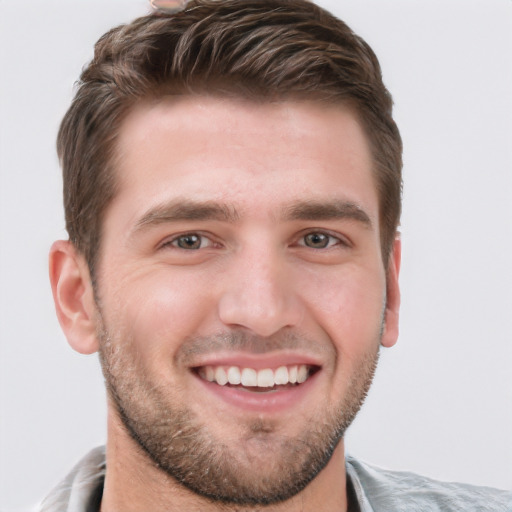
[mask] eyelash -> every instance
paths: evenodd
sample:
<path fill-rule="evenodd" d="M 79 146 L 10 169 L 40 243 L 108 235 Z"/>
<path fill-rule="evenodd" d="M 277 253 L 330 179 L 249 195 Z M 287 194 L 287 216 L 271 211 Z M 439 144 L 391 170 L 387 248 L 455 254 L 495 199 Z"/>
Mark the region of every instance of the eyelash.
<path fill-rule="evenodd" d="M 203 249 L 215 245 L 211 238 L 201 233 L 195 232 L 188 232 L 176 236 L 169 240 L 163 242 L 160 247 L 162 248 L 173 247 L 171 248 L 187 251 L 191 251 Z M 185 239 L 188 237 L 196 237 L 199 239 L 200 245 L 198 248 L 190 248 L 180 247 L 178 244 L 181 239 Z M 207 241 L 209 242 L 207 246 L 203 246 L 203 242 Z"/>
<path fill-rule="evenodd" d="M 310 248 L 316 250 L 326 250 L 338 245 L 343 246 L 348 246 L 348 244 L 345 240 L 338 236 L 333 235 L 328 232 L 320 230 L 313 230 L 308 232 L 301 235 L 298 245 Z M 306 245 L 305 241 L 308 236 L 313 236 L 313 235 L 327 238 L 327 245 L 324 247 L 313 247 Z"/>
<path fill-rule="evenodd" d="M 162 243 L 160 247 L 161 248 L 173 247 L 171 248 L 187 251 L 195 251 L 214 246 L 215 242 L 207 235 L 197 232 L 190 232 L 178 235 Z M 297 245 L 308 248 L 321 251 L 330 249 L 335 246 L 349 246 L 348 242 L 342 238 L 321 230 L 314 230 L 301 234 Z M 314 235 L 327 238 L 327 245 L 324 247 L 312 247 L 306 244 L 306 237 Z M 181 247 L 178 245 L 179 241 L 188 238 L 197 237 L 200 244 L 199 247 Z M 205 242 L 209 242 L 204 247 L 203 243 Z"/>

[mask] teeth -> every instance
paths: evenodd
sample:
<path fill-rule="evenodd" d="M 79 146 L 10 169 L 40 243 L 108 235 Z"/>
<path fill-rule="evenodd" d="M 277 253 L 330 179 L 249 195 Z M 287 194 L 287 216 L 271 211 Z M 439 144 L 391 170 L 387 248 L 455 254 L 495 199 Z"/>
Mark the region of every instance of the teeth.
<path fill-rule="evenodd" d="M 306 381 L 308 377 L 308 372 L 309 374 L 307 367 L 303 365 L 298 366 L 297 381 L 298 383 L 302 383 Z"/>
<path fill-rule="evenodd" d="M 289 368 L 289 382 L 292 383 L 296 383 L 297 381 L 297 375 L 298 371 L 297 366 L 293 366 Z"/>
<path fill-rule="evenodd" d="M 257 374 L 256 370 L 248 368 L 244 368 L 242 371 L 241 376 L 241 382 L 243 386 L 252 387 L 257 386 Z"/>
<path fill-rule="evenodd" d="M 237 385 L 241 383 L 241 375 L 240 370 L 238 367 L 232 366 L 233 367 L 229 367 L 227 374 L 227 378 L 230 384 L 235 385 Z"/>
<path fill-rule="evenodd" d="M 215 375 L 214 373 L 215 380 L 218 384 L 222 386 L 228 383 L 228 378 L 226 372 L 223 367 L 217 367 L 215 370 Z"/>
<path fill-rule="evenodd" d="M 208 366 L 205 369 L 205 375 L 207 381 L 212 382 L 215 380 L 215 372 L 213 368 L 214 367 Z"/>
<path fill-rule="evenodd" d="M 289 378 L 288 370 L 286 366 L 280 366 L 275 372 L 274 376 L 274 380 L 276 385 L 283 385 L 288 383 L 288 376 Z"/>
<path fill-rule="evenodd" d="M 310 367 L 305 365 L 280 366 L 275 370 L 269 368 L 258 370 L 251 368 L 242 368 L 235 366 L 226 367 L 222 366 L 208 366 L 202 367 L 199 371 L 199 375 L 204 379 L 210 382 L 215 382 L 222 386 L 228 384 L 249 387 L 271 388 L 276 385 L 297 384 L 304 383 L 308 378 L 310 374 Z"/>
<path fill-rule="evenodd" d="M 257 382 L 258 387 L 273 387 L 274 385 L 274 372 L 270 369 L 265 369 L 258 371 Z"/>

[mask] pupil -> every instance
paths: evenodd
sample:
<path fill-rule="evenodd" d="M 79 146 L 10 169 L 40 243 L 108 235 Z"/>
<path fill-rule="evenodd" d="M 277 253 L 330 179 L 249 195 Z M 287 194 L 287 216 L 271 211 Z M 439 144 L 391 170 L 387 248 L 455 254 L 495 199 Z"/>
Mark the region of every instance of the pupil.
<path fill-rule="evenodd" d="M 327 246 L 328 242 L 328 238 L 325 234 L 317 233 L 313 233 L 306 236 L 306 242 L 309 246 L 317 248 L 323 248 Z"/>
<path fill-rule="evenodd" d="M 181 237 L 180 237 L 178 241 L 178 245 L 182 248 L 187 249 L 198 249 L 200 246 L 200 240 L 199 236 L 195 235 L 186 235 Z"/>

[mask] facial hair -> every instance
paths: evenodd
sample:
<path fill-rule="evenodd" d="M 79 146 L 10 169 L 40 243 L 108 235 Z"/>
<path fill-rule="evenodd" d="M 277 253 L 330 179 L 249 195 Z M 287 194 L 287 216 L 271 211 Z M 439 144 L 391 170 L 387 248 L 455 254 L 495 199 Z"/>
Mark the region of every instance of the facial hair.
<path fill-rule="evenodd" d="M 285 501 L 302 491 L 328 463 L 337 445 L 363 403 L 374 375 L 378 358 L 378 343 L 353 366 L 346 393 L 335 406 L 325 406 L 321 414 L 315 411 L 294 419 L 304 425 L 300 434 L 293 436 L 283 434 L 275 421 L 256 419 L 238 425 L 232 438 L 216 436 L 209 427 L 209 419 L 198 415 L 181 397 L 179 388 L 170 390 L 159 382 L 143 364 L 130 339 L 120 339 L 119 334 L 108 330 L 100 319 L 98 333 L 100 341 L 100 358 L 110 400 L 128 433 L 155 466 L 193 492 L 214 502 L 247 506 L 262 506 Z M 182 367 L 198 353 L 226 349 L 241 349 L 260 353 L 272 350 L 315 346 L 315 341 L 297 335 L 275 336 L 263 339 L 234 331 L 206 338 L 192 338 L 185 340 L 175 359 Z M 337 357 L 332 343 L 323 346 Z"/>

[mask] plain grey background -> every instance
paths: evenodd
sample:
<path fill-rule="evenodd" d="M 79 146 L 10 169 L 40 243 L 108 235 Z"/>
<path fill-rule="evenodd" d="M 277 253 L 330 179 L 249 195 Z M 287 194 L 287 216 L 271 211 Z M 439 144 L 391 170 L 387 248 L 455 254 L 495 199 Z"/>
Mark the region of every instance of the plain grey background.
<path fill-rule="evenodd" d="M 395 99 L 397 119 L 405 144 L 401 337 L 396 347 L 384 351 L 371 395 L 347 436 L 348 452 L 381 466 L 411 470 L 437 478 L 508 488 L 512 487 L 512 271 L 512 0 L 325 0 L 318 3 L 333 10 L 372 45 L 381 60 L 385 80 Z M 105 441 L 105 394 L 96 356 L 80 356 L 69 348 L 55 318 L 47 274 L 47 253 L 52 240 L 65 237 L 61 200 L 61 177 L 54 149 L 57 127 L 71 99 L 72 87 L 84 63 L 91 58 L 93 44 L 109 27 L 149 11 L 145 0 L 92 0 L 23 2 L 0 0 L 0 387 L 0 510 L 18 512 L 33 507 L 88 449 Z"/>

